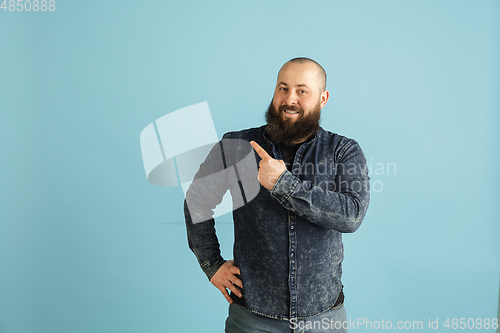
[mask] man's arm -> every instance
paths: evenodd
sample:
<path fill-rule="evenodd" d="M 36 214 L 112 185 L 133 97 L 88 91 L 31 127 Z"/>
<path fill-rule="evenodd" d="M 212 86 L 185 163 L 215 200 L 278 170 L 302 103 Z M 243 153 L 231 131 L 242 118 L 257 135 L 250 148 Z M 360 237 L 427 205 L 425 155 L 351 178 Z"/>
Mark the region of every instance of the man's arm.
<path fill-rule="evenodd" d="M 225 175 L 224 161 L 222 155 L 222 141 L 214 146 L 198 171 L 186 194 L 186 199 L 184 202 L 184 210 L 189 248 L 193 251 L 202 269 L 212 284 L 218 288 L 229 302 L 233 303 L 226 289 L 229 289 L 241 298 L 241 294 L 233 284 L 242 287 L 242 282 L 234 275 L 240 273 L 239 269 L 233 265 L 233 261 L 227 261 L 223 259 L 220 252 L 220 248 L 214 225 L 213 210 L 222 200 L 222 198 L 228 189 L 228 181 Z"/>
<path fill-rule="evenodd" d="M 279 164 L 280 160 L 273 159 L 256 143 L 251 144 L 262 159 L 259 165 L 259 180 L 263 186 L 271 190 L 271 196 L 275 197 L 284 207 L 316 224 L 328 229 L 333 229 L 341 232 L 348 233 L 356 231 L 364 218 L 369 202 L 369 180 L 366 159 L 360 147 L 354 140 L 350 140 L 346 144 L 339 159 L 336 172 L 333 191 L 328 189 L 328 184 L 322 187 L 300 179 L 287 170 L 283 163 L 284 169 Z"/>

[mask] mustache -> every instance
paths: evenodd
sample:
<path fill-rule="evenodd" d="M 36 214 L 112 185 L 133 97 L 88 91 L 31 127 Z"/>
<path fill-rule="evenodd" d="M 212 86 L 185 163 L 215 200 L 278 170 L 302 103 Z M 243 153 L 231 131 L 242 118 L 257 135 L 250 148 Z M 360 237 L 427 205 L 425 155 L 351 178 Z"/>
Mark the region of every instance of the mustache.
<path fill-rule="evenodd" d="M 297 106 L 293 106 L 281 105 L 278 109 L 278 110 L 280 113 L 285 111 L 286 110 L 293 110 L 291 111 L 300 112 L 298 113 L 303 114 L 303 110 L 299 107 Z"/>

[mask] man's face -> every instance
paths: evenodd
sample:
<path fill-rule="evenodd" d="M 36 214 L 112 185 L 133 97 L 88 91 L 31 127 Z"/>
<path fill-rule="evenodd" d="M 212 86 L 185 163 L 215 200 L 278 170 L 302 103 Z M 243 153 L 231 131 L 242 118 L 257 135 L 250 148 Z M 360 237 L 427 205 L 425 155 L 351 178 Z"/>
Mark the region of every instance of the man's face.
<path fill-rule="evenodd" d="M 304 63 L 291 62 L 284 65 L 279 73 L 273 99 L 273 106 L 280 111 L 282 118 L 293 122 L 298 120 L 302 116 L 307 115 L 311 112 L 316 110 L 319 102 L 321 109 L 326 103 L 326 99 L 321 106 L 322 89 L 317 66 L 313 63 L 308 62 Z"/>
<path fill-rule="evenodd" d="M 328 91 L 322 91 L 321 82 L 317 66 L 313 63 L 296 63 L 292 62 L 284 65 L 280 71 L 273 99 L 266 114 L 266 119 L 268 123 L 268 127 L 267 131 L 272 140 L 282 144 L 289 145 L 304 141 L 310 136 L 316 133 L 319 128 L 319 122 L 321 109 L 326 103 L 328 99 Z"/>

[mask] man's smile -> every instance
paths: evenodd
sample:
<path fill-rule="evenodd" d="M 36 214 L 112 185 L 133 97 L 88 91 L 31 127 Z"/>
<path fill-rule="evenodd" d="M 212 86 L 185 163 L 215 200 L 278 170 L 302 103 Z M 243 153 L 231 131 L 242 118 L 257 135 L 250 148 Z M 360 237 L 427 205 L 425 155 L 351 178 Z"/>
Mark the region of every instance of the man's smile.
<path fill-rule="evenodd" d="M 293 106 L 283 106 L 279 108 L 279 109 L 283 115 L 283 117 L 290 118 L 297 118 L 301 113 L 301 109 Z"/>

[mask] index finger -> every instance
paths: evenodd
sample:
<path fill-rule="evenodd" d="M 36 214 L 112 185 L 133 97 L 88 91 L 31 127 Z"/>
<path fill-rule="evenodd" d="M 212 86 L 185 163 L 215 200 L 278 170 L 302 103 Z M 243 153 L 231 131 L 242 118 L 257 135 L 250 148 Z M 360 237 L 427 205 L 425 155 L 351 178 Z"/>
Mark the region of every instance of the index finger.
<path fill-rule="evenodd" d="M 254 141 L 251 141 L 250 143 L 251 145 L 260 157 L 264 160 L 270 159 L 271 157 L 261 146 Z"/>

